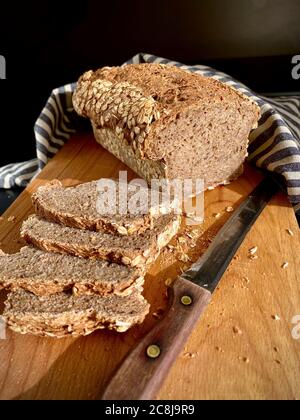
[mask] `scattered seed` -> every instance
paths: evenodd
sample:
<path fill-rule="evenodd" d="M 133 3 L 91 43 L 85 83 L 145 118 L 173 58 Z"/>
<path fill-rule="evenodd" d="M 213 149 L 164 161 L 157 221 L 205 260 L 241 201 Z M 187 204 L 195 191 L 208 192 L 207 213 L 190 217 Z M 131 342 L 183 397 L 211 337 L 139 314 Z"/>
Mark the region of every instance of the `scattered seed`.
<path fill-rule="evenodd" d="M 195 358 L 196 356 L 196 354 L 195 353 L 187 352 L 182 355 L 186 358 Z"/>
<path fill-rule="evenodd" d="M 167 245 L 167 248 L 170 250 L 174 250 L 175 248 L 175 246 L 171 245 Z"/>
<path fill-rule="evenodd" d="M 273 349 L 277 354 L 279 351 L 280 350 L 276 347 L 274 347 Z"/>
<path fill-rule="evenodd" d="M 128 233 L 127 229 L 123 226 L 119 226 L 117 229 L 118 233 L 122 235 L 128 235 Z"/>
<path fill-rule="evenodd" d="M 281 267 L 283 269 L 287 269 L 289 265 L 289 263 L 288 262 L 284 262 Z"/>
<path fill-rule="evenodd" d="M 221 217 L 221 213 L 216 213 L 212 216 L 214 216 L 214 218 L 219 219 Z"/>
<path fill-rule="evenodd" d="M 181 254 L 178 258 L 179 261 L 185 262 L 189 262 L 190 260 L 189 256 L 186 254 Z"/>
<path fill-rule="evenodd" d="M 165 284 L 168 288 L 172 283 L 173 282 L 172 278 L 167 278 L 165 282 Z"/>
<path fill-rule="evenodd" d="M 9 223 L 10 222 L 14 222 L 16 219 L 16 217 L 15 216 L 11 216 L 7 219 Z"/>
<path fill-rule="evenodd" d="M 272 315 L 272 319 L 276 321 L 280 321 L 282 319 L 276 314 L 274 315 Z"/>
<path fill-rule="evenodd" d="M 226 212 L 230 213 L 234 211 L 234 208 L 232 206 L 228 206 L 226 209 Z"/>
<path fill-rule="evenodd" d="M 249 259 L 253 260 L 257 260 L 258 258 L 258 256 L 256 255 L 251 255 L 250 254 Z"/>
<path fill-rule="evenodd" d="M 291 236 L 294 236 L 294 234 L 292 230 L 291 229 L 287 229 L 287 233 Z"/>
<path fill-rule="evenodd" d="M 252 247 L 249 251 L 250 255 L 254 255 L 257 253 L 258 249 L 258 248 L 259 247 L 256 246 Z"/>
<path fill-rule="evenodd" d="M 275 359 L 275 362 L 279 365 L 281 365 L 281 362 L 277 359 Z"/>
<path fill-rule="evenodd" d="M 74 295 L 78 294 L 79 290 L 75 285 L 73 288 L 73 294 L 76 294 Z"/>

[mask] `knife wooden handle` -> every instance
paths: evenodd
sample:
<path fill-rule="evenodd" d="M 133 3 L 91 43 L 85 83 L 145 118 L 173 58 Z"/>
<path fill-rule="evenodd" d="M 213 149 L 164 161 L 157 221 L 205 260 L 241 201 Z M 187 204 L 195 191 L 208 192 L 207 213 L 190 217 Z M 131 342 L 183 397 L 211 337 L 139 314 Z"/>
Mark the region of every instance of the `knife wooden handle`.
<path fill-rule="evenodd" d="M 210 292 L 181 277 L 178 277 L 171 288 L 171 296 L 169 308 L 165 316 L 142 340 L 125 359 L 117 372 L 110 382 L 101 398 L 103 400 L 146 400 L 153 399 L 158 392 L 171 366 L 184 346 L 199 318 L 207 306 L 211 298 Z"/>

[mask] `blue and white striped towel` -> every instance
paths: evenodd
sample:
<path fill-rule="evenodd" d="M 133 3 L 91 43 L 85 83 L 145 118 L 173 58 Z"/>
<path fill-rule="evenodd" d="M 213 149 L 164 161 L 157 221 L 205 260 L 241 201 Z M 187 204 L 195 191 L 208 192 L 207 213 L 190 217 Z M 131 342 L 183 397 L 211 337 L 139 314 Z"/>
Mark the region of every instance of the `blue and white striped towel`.
<path fill-rule="evenodd" d="M 245 86 L 228 76 L 209 67 L 200 65 L 188 66 L 162 58 L 147 54 L 138 54 L 124 64 L 137 63 L 150 63 L 154 62 L 177 66 L 199 74 L 219 80 L 235 88 L 256 101 L 261 108 L 262 116 L 257 129 L 253 130 L 250 136 L 249 155 L 249 160 L 258 167 L 274 171 L 284 176 L 286 182 L 288 196 L 300 218 L 300 97 L 277 97 L 272 99 L 256 95 Z M 53 90 L 35 125 L 34 130 L 36 142 L 37 158 L 27 162 L 8 165 L 0 169 L 0 188 L 11 188 L 15 186 L 26 186 L 31 179 L 39 172 L 67 141 L 76 130 L 79 119 L 72 106 L 72 97 L 76 84 L 74 83 Z"/>

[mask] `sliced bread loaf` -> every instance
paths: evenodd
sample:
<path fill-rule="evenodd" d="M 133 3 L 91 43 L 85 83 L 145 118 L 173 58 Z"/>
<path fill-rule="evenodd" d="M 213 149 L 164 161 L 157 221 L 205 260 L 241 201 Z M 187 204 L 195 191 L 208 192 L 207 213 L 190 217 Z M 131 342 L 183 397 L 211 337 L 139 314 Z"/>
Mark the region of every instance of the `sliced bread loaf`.
<path fill-rule="evenodd" d="M 161 202 L 154 206 L 150 206 L 151 191 L 145 187 L 139 187 L 139 196 L 143 198 L 138 202 L 137 215 L 129 211 L 128 204 L 138 191 L 135 185 L 122 183 L 110 179 L 109 181 L 115 189 L 116 194 L 115 203 L 110 196 L 110 202 L 102 206 L 101 211 L 99 209 L 99 201 L 104 200 L 99 189 L 99 181 L 94 181 L 82 184 L 75 187 L 63 187 L 59 181 L 55 180 L 44 186 L 39 187 L 36 193 L 32 194 L 32 200 L 37 214 L 45 219 L 71 227 L 96 231 L 103 231 L 123 235 L 128 235 L 141 233 L 148 229 L 153 227 L 153 217 L 158 215 L 162 212 L 168 212 L 167 207 L 173 208 L 174 202 L 169 204 Z M 122 197 L 126 197 L 125 203 L 121 204 L 119 198 L 119 192 Z M 126 192 L 119 189 L 126 188 Z"/>
<path fill-rule="evenodd" d="M 96 140 L 103 146 L 150 183 L 152 178 L 183 179 L 203 179 L 206 188 L 227 182 L 239 176 L 247 153 L 248 139 L 250 131 L 255 128 L 260 117 L 260 108 L 256 103 L 230 86 L 213 79 L 173 66 L 151 63 L 126 65 L 121 67 L 105 67 L 95 71 L 88 71 L 79 80 L 73 98 L 74 108 L 78 114 L 91 120 Z"/>
<path fill-rule="evenodd" d="M 4 253 L 0 254 L 0 286 L 15 291 L 19 289 L 27 290 L 39 296 L 48 295 L 68 290 L 72 290 L 76 294 L 89 294 L 94 293 L 104 295 L 112 293 L 120 295 L 128 295 L 136 288 L 141 289 L 144 279 L 141 270 L 124 266 L 98 259 L 87 259 L 69 255 L 64 255 L 57 253 L 47 252 L 31 247 L 23 247 L 19 253 L 10 255 Z"/>
<path fill-rule="evenodd" d="M 76 297 L 67 293 L 59 293 L 43 298 L 22 290 L 9 293 L 5 306 L 3 316 L 6 321 L 8 326 L 14 331 L 23 334 L 29 333 L 36 335 L 61 338 L 70 335 L 74 336 L 87 335 L 98 329 L 108 328 L 120 332 L 124 332 L 134 325 L 142 322 L 149 311 L 149 305 L 140 293 L 136 292 L 129 296 L 123 297 L 112 295 L 104 297 L 93 295 L 85 295 Z"/>
<path fill-rule="evenodd" d="M 32 244 L 46 251 L 64 253 L 88 258 L 95 257 L 130 266 L 145 268 L 157 258 L 162 248 L 167 245 L 179 230 L 181 218 L 177 215 L 169 215 L 161 216 L 155 219 L 153 230 L 148 230 L 139 235 L 121 236 L 100 232 L 92 232 L 69 227 L 65 227 L 55 223 L 50 222 L 34 215 L 22 224 L 21 235 L 29 244 Z"/>

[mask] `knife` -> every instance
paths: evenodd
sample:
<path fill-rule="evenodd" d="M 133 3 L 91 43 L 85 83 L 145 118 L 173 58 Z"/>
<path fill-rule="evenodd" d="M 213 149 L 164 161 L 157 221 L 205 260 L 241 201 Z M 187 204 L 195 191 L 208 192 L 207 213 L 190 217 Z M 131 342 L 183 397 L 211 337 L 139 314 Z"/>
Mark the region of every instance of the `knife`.
<path fill-rule="evenodd" d="M 149 400 L 154 398 L 158 392 L 170 368 L 176 359 L 210 301 L 212 294 L 237 251 L 251 228 L 273 195 L 279 191 L 279 185 L 268 175 L 253 191 L 231 216 L 230 218 L 220 230 L 204 255 L 185 272 L 174 281 L 170 289 L 170 297 L 169 306 L 165 316 L 139 343 L 127 356 L 109 383 L 102 396 L 101 400 Z"/>

